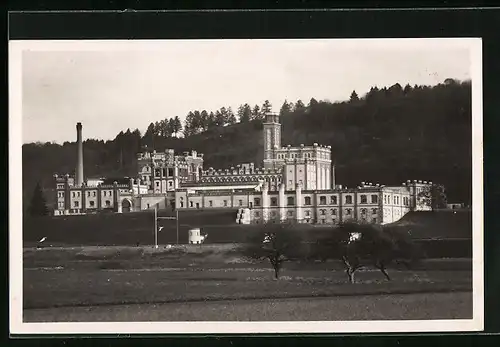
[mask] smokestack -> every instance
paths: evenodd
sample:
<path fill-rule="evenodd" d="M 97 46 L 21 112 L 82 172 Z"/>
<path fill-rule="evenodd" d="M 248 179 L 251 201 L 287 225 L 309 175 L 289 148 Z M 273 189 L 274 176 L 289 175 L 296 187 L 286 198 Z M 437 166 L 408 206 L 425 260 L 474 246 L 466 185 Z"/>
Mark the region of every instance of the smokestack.
<path fill-rule="evenodd" d="M 76 185 L 80 187 L 83 183 L 83 152 L 82 131 L 82 125 L 79 121 L 76 126 L 77 132 L 77 157 L 76 178 Z"/>

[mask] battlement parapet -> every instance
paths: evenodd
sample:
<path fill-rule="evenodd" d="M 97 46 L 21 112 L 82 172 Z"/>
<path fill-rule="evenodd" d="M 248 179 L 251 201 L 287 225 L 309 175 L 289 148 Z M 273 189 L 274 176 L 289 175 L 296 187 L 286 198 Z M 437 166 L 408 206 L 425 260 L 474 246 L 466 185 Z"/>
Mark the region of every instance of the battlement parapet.
<path fill-rule="evenodd" d="M 422 185 L 432 185 L 433 183 L 432 181 L 418 180 L 407 180 L 407 181 L 402 183 L 403 186 L 407 186 L 419 184 Z"/>

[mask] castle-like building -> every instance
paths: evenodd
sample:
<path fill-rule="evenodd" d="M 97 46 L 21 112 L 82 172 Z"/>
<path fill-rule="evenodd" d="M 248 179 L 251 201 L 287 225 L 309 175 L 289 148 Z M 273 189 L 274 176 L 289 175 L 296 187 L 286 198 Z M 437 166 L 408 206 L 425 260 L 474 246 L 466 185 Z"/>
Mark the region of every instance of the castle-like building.
<path fill-rule="evenodd" d="M 264 159 L 261 167 L 255 167 L 254 163 L 245 163 L 226 169 L 203 169 L 203 154 L 193 151 L 175 155 L 174 150 L 168 149 L 163 152 L 146 152 L 137 154 L 138 171 L 137 177 L 111 181 L 103 179 L 83 179 L 82 125 L 77 123 L 77 163 L 76 178 L 55 175 L 57 191 L 57 206 L 53 215 L 65 215 L 94 213 L 106 211 L 122 213 L 156 208 L 197 209 L 234 209 L 236 223 L 258 223 L 291 221 L 300 223 L 333 224 L 354 220 L 377 224 L 384 224 L 396 221 L 410 211 L 431 209 L 418 195 L 433 183 L 425 181 L 408 181 L 398 186 L 387 186 L 363 182 L 356 188 L 344 187 L 335 183 L 335 168 L 332 164 L 331 147 L 315 143 L 311 146 L 301 145 L 297 147 L 281 146 L 281 125 L 277 114 L 267 114 L 263 125 L 264 147 Z"/>

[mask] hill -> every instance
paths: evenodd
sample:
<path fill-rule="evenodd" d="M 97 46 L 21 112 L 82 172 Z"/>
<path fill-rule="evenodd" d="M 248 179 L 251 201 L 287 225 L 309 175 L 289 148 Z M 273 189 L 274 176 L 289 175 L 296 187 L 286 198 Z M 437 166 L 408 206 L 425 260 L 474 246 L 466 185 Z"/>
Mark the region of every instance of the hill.
<path fill-rule="evenodd" d="M 306 106 L 300 100 L 293 104 L 285 102 L 281 109 L 282 143 L 294 145 L 318 143 L 332 146 L 332 154 L 336 167 L 337 183 L 354 187 L 362 181 L 377 182 L 393 186 L 409 179 L 431 180 L 445 185 L 449 200 L 471 204 L 472 151 L 471 140 L 471 83 L 448 80 L 433 87 L 427 86 L 402 87 L 396 84 L 388 88 L 373 88 L 366 95 L 343 102 L 334 103 L 312 99 Z M 141 138 L 139 131 L 121 133 L 112 141 L 86 140 L 84 144 L 84 176 L 135 176 L 136 171 L 135 160 L 136 154 L 146 144 L 160 151 L 173 147 L 177 152 L 194 149 L 205 154 L 205 167 L 224 168 L 243 162 L 254 162 L 259 165 L 262 161 L 261 119 L 257 119 L 223 126 L 212 126 L 203 131 L 191 131 L 190 136 L 182 138 L 146 134 Z M 27 144 L 23 146 L 23 195 L 26 208 L 37 181 L 41 181 L 49 202 L 54 195 L 52 177 L 54 173 L 73 173 L 76 161 L 76 144 L 67 142 L 62 145 L 49 143 Z"/>
<path fill-rule="evenodd" d="M 387 226 L 409 235 L 414 239 L 472 239 L 472 211 L 468 210 L 445 210 L 441 211 L 425 211 L 409 212 L 398 221 Z"/>

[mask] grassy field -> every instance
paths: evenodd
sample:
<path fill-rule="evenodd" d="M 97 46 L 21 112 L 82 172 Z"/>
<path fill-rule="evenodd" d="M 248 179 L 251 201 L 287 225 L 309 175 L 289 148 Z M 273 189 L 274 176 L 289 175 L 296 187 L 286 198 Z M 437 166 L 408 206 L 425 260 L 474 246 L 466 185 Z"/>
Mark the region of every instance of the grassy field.
<path fill-rule="evenodd" d="M 158 304 L 140 304 L 111 306 L 73 307 L 26 310 L 24 316 L 25 322 L 46 322 L 51 321 L 84 322 L 157 321 L 304 321 L 389 320 L 467 319 L 472 317 L 472 293 L 445 293 L 366 296 L 352 296 L 329 298 L 324 298 L 257 300 L 213 302 L 201 302 Z"/>
<path fill-rule="evenodd" d="M 311 263 L 289 262 L 285 266 L 278 281 L 274 280 L 270 265 L 265 262 L 251 262 L 240 257 L 234 250 L 234 244 L 220 245 L 184 246 L 156 250 L 150 247 L 77 247 L 69 248 L 25 249 L 24 254 L 23 300 L 25 310 L 86 306 L 108 306 L 139 304 L 145 305 L 180 302 L 235 301 L 254 299 L 317 297 L 410 293 L 468 292 L 472 290 L 471 259 L 427 260 L 411 271 L 398 269 L 390 269 L 391 281 L 386 281 L 381 273 L 368 269 L 359 272 L 356 284 L 347 283 L 347 278 L 339 262 Z"/>

